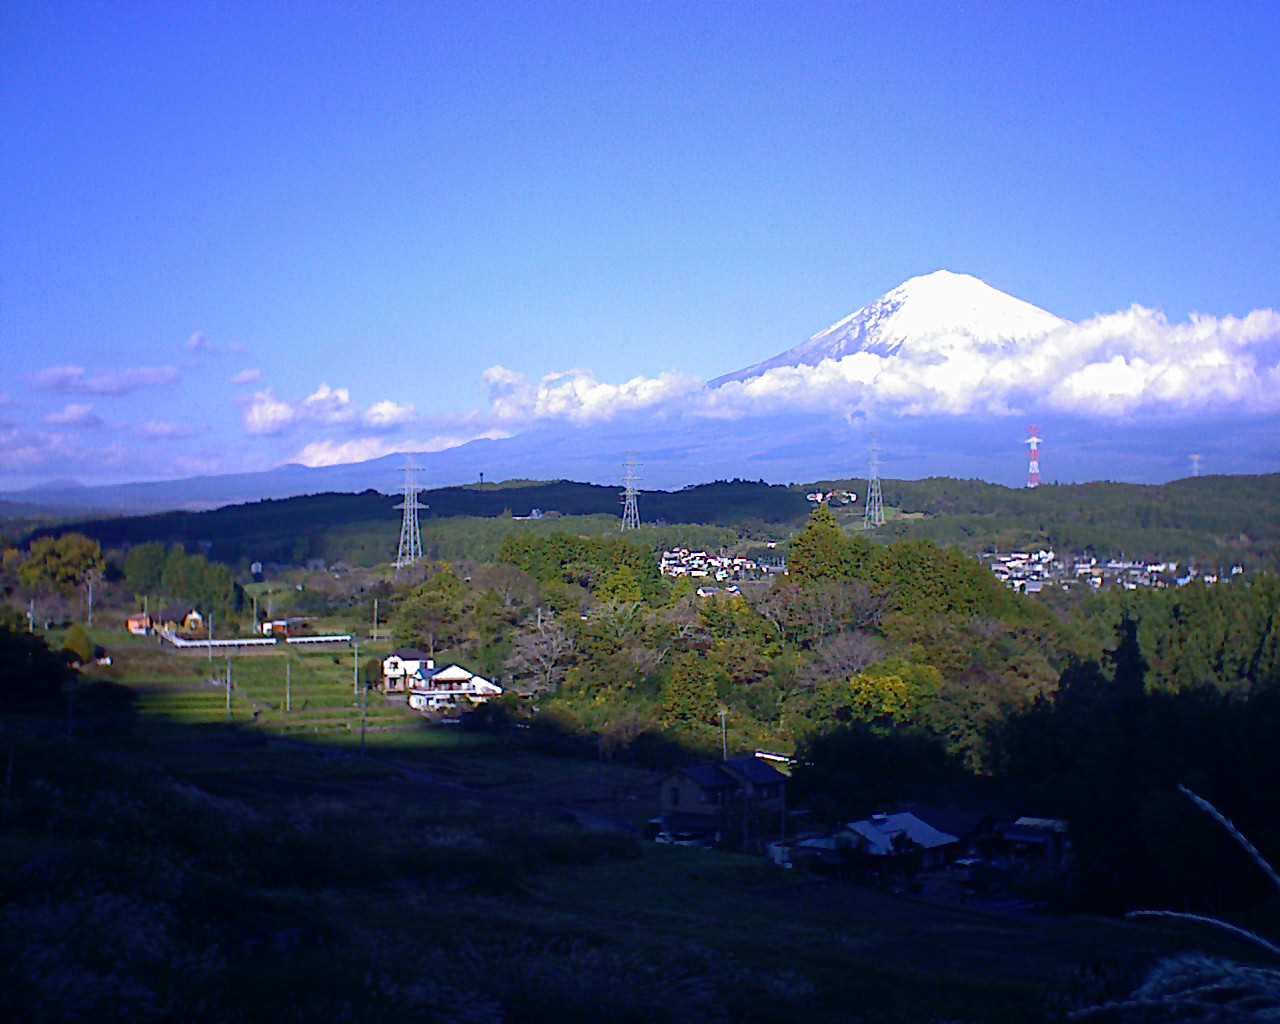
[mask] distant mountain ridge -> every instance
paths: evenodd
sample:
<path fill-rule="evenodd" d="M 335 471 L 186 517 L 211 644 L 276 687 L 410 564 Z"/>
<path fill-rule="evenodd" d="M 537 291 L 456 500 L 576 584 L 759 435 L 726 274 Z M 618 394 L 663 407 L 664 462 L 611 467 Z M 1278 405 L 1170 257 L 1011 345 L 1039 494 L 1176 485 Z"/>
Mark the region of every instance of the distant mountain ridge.
<path fill-rule="evenodd" d="M 1009 295 L 972 276 L 943 270 L 911 279 L 796 346 L 766 360 L 709 381 L 713 388 L 735 381 L 745 381 L 778 367 L 816 365 L 826 359 L 838 360 L 863 352 L 886 357 L 928 358 L 956 345 L 979 350 L 1007 347 L 1067 326 L 1069 322 L 1025 301 Z"/>

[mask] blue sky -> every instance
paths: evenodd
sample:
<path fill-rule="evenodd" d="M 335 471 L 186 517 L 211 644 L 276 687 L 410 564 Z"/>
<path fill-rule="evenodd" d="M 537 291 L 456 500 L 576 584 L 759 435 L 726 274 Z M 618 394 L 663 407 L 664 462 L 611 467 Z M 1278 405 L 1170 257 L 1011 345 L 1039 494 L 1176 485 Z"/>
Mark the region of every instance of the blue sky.
<path fill-rule="evenodd" d="M 599 382 L 713 377 L 777 353 L 910 277 L 946 266 L 1076 321 L 1143 305 L 1180 324 L 1193 312 L 1224 318 L 1280 305 L 1280 4 L 953 3 L 725 4 L 49 4 L 12 1 L 0 7 L 0 331 L 10 368 L 0 391 L 0 488 L 67 476 L 92 481 L 267 467 L 309 452 L 313 461 L 520 431 L 528 407 L 494 411 L 494 365 L 534 382 L 576 368 Z"/>

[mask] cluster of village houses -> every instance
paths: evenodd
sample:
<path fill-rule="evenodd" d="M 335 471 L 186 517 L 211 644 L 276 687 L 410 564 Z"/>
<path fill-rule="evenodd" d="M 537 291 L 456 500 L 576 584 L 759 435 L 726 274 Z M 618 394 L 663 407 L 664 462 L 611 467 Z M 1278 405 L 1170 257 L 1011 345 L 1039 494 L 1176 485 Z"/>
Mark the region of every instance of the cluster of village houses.
<path fill-rule="evenodd" d="M 913 871 L 954 867 L 970 873 L 977 865 L 1032 866 L 1058 871 L 1069 863 L 1071 851 L 1066 823 L 1060 819 L 1004 815 L 989 808 L 930 807 L 919 804 L 822 829 L 806 825 L 806 816 L 788 813 L 786 795 L 788 777 L 763 755 L 756 754 L 688 766 L 669 773 L 661 783 L 661 817 L 655 820 L 658 841 L 693 846 L 715 846 L 726 842 L 763 853 L 777 866 L 840 870 L 856 864 L 871 870 L 906 868 Z"/>
<path fill-rule="evenodd" d="M 832 490 L 826 492 L 820 490 L 805 494 L 809 502 L 816 504 L 834 504 L 841 505 L 857 503 L 857 493 L 845 490 Z"/>
<path fill-rule="evenodd" d="M 786 571 L 784 562 L 768 563 L 737 555 L 714 555 L 707 552 L 680 548 L 662 551 L 659 567 L 662 575 L 673 578 L 687 578 L 704 581 L 697 589 L 697 595 L 704 598 L 739 594 L 738 582 L 757 579 Z M 768 547 L 775 547 L 771 541 Z"/>
<path fill-rule="evenodd" d="M 1135 590 L 1142 588 L 1161 589 L 1184 586 L 1197 579 L 1209 585 L 1243 575 L 1243 566 L 1233 565 L 1228 572 L 1201 573 L 1193 566 L 1181 566 L 1175 561 L 1152 562 L 1117 559 L 1104 561 L 1084 554 L 1060 559 L 1054 551 L 1041 549 L 1033 552 L 1013 552 L 1002 554 L 985 554 L 980 556 L 997 578 L 1014 590 L 1031 594 L 1040 593 L 1046 586 L 1067 589 L 1084 586 L 1096 591 L 1115 589 Z"/>

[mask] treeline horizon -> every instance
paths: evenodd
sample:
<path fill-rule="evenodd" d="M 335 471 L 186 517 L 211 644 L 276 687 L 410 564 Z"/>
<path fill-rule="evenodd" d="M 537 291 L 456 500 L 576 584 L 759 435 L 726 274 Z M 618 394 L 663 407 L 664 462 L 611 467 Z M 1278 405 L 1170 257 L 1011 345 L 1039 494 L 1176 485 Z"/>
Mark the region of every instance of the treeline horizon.
<path fill-rule="evenodd" d="M 1215 565 L 1242 563 L 1248 568 L 1280 568 L 1280 474 L 1189 478 L 1162 485 L 1112 483 L 1048 484 L 1034 490 L 945 477 L 881 481 L 885 505 L 897 514 L 879 532 L 882 540 L 927 539 L 970 552 L 1038 545 L 1147 559 L 1209 560 Z M 332 492 L 232 505 L 206 511 L 174 511 L 146 515 L 72 520 L 38 527 L 19 539 L 24 546 L 41 537 L 80 532 L 110 550 L 150 542 L 182 545 L 215 561 L 234 565 L 252 560 L 297 564 L 313 558 L 344 559 L 344 545 L 362 565 L 391 559 L 399 524 L 395 497 L 371 489 L 357 493 Z M 640 491 L 641 525 L 682 524 L 735 528 L 742 539 L 770 537 L 780 540 L 802 525 L 812 505 L 804 496 L 811 490 L 849 489 L 860 497 L 841 512 L 852 517 L 861 515 L 864 480 L 849 477 L 792 486 L 745 480 L 716 481 L 671 491 Z M 428 543 L 433 523 L 469 518 L 484 520 L 529 515 L 535 508 L 569 517 L 618 516 L 621 505 L 617 487 L 561 480 L 550 482 L 519 481 L 429 489 L 420 498 L 430 508 L 423 518 L 424 543 Z"/>

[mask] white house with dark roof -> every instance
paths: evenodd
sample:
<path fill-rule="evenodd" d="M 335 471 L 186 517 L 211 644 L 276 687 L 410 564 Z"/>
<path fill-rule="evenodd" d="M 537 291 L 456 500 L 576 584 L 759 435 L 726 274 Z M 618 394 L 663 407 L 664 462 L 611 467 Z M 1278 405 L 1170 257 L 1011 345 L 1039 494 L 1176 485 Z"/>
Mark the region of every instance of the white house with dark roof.
<path fill-rule="evenodd" d="M 409 679 L 408 689 L 410 706 L 419 710 L 432 710 L 463 705 L 479 705 L 503 694 L 503 690 L 499 685 L 456 664 L 437 669 L 431 668 L 421 670 Z"/>
<path fill-rule="evenodd" d="M 383 692 L 394 693 L 408 692 L 411 682 L 421 677 L 423 673 L 434 671 L 434 661 L 424 652 L 418 649 L 406 647 L 396 649 L 383 660 Z"/>

